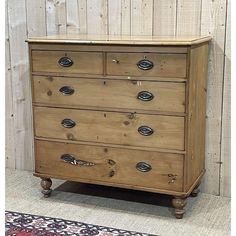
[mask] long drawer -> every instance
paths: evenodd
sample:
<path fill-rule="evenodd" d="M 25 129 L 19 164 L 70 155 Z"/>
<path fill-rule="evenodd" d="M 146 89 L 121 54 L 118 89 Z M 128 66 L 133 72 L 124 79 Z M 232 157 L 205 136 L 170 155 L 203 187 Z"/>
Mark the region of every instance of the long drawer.
<path fill-rule="evenodd" d="M 100 52 L 82 52 L 60 51 L 40 51 L 34 50 L 36 51 L 32 51 L 32 72 L 51 72 L 63 74 L 64 73 L 92 74 L 103 74 L 103 54 Z"/>
<path fill-rule="evenodd" d="M 82 180 L 82 182 L 91 182 L 96 181 L 107 182 L 113 184 L 117 183 L 127 185 L 140 187 L 181 191 L 183 182 L 183 156 L 179 154 L 160 153 L 107 147 L 92 146 L 42 141 L 37 140 L 35 143 L 36 147 L 36 173 L 40 173 L 42 174 L 76 180 Z"/>
<path fill-rule="evenodd" d="M 71 78 L 58 77 L 34 76 L 33 79 L 33 102 L 53 105 L 57 104 L 67 106 L 65 105 L 76 106 L 96 107 L 117 108 L 136 110 L 163 111 L 172 112 L 185 112 L 185 83 L 158 82 L 138 81 L 121 80 L 101 79 L 93 79 Z"/>
<path fill-rule="evenodd" d="M 152 115 L 116 112 L 96 111 L 84 110 L 64 109 L 56 108 L 34 107 L 34 114 L 35 132 L 36 136 L 50 138 L 67 139 L 85 141 L 137 146 L 163 148 L 178 150 L 184 150 L 184 117 L 179 117 L 156 115 Z"/>
<path fill-rule="evenodd" d="M 107 67 L 107 75 L 117 75 L 138 76 L 151 76 L 174 77 L 186 77 L 186 54 L 171 54 L 149 53 L 123 53 L 107 53 L 107 59 L 106 63 Z"/>

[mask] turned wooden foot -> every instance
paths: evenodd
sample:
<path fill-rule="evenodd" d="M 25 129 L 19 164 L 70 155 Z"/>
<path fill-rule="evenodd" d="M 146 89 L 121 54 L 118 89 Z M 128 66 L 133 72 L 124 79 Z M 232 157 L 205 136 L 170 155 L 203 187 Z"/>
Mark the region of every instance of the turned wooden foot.
<path fill-rule="evenodd" d="M 41 187 L 43 188 L 42 192 L 45 198 L 49 197 L 51 194 L 52 190 L 51 188 L 52 184 L 52 180 L 49 178 L 41 178 Z"/>
<path fill-rule="evenodd" d="M 185 207 L 187 202 L 186 203 L 186 198 L 177 197 L 175 196 L 172 200 L 172 204 L 175 210 L 175 217 L 178 219 L 182 219 L 185 212 L 184 207 Z"/>
<path fill-rule="evenodd" d="M 197 197 L 199 192 L 200 192 L 199 185 L 200 187 L 200 183 L 198 183 L 193 190 L 190 195 L 192 197 Z"/>

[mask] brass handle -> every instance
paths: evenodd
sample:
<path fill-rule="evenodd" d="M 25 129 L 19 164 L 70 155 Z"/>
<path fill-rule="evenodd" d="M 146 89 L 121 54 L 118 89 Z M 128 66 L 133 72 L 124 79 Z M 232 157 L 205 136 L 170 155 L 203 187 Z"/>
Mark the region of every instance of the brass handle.
<path fill-rule="evenodd" d="M 68 86 L 64 86 L 60 88 L 59 91 L 64 95 L 72 95 L 73 94 L 75 90 L 72 88 Z"/>
<path fill-rule="evenodd" d="M 64 154 L 59 158 L 62 160 L 67 163 L 74 165 L 84 166 L 86 167 L 90 167 L 95 165 L 95 163 L 82 160 L 76 160 L 74 156 L 70 154 Z"/>
<path fill-rule="evenodd" d="M 154 95 L 150 92 L 146 91 L 142 91 L 138 93 L 137 98 L 142 101 L 151 101 L 154 97 Z"/>
<path fill-rule="evenodd" d="M 63 127 L 68 128 L 72 128 L 77 124 L 72 120 L 67 118 L 63 120 L 62 121 L 61 123 Z"/>
<path fill-rule="evenodd" d="M 68 57 L 63 57 L 61 58 L 60 58 L 58 62 L 60 66 L 67 67 L 69 67 L 73 65 L 73 63 L 72 59 L 71 59 Z"/>
<path fill-rule="evenodd" d="M 140 162 L 136 164 L 136 169 L 142 172 L 148 172 L 152 169 L 151 165 L 147 164 L 149 163 L 142 162 Z"/>
<path fill-rule="evenodd" d="M 154 132 L 154 131 L 151 127 L 145 126 L 141 126 L 138 128 L 138 132 L 142 135 L 145 136 L 149 136 L 153 134 Z"/>
<path fill-rule="evenodd" d="M 146 59 L 144 59 L 140 60 L 137 64 L 138 68 L 142 70 L 148 70 L 152 69 L 154 65 L 153 62 L 150 61 Z"/>

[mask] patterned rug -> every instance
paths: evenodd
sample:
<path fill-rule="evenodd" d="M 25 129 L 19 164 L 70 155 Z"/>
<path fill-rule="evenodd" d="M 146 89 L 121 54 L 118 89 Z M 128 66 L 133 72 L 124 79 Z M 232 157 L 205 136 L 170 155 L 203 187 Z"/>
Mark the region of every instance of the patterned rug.
<path fill-rule="evenodd" d="M 6 211 L 5 216 L 6 218 L 5 223 L 6 231 L 6 236 L 156 236 L 153 235 L 124 230 L 107 227 L 89 224 L 61 219 L 41 216 L 14 212 Z"/>

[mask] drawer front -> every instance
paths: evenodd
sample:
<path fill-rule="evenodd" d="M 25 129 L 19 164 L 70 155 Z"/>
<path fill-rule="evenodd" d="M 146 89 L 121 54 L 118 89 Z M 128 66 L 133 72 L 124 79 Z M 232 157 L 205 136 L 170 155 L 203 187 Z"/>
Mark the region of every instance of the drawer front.
<path fill-rule="evenodd" d="M 185 112 L 185 83 L 157 82 L 118 80 L 89 79 L 56 77 L 34 76 L 33 79 L 34 96 L 33 101 L 37 103 L 66 105 L 75 106 L 118 108 L 137 110 L 146 110 L 174 112 Z"/>
<path fill-rule="evenodd" d="M 151 76 L 172 77 L 186 77 L 186 54 L 172 54 L 144 53 L 107 53 L 107 74 L 110 75 L 145 76 Z"/>
<path fill-rule="evenodd" d="M 172 154 L 152 152 L 115 148 L 72 144 L 42 141 L 36 140 L 36 172 L 44 174 L 66 177 L 68 179 L 72 178 L 74 180 L 78 178 L 78 180 L 83 179 L 91 182 L 94 180 L 129 185 L 133 187 L 137 186 L 151 188 L 157 188 L 169 190 L 182 191 L 183 175 L 183 156 L 179 154 Z"/>
<path fill-rule="evenodd" d="M 102 53 L 94 52 L 81 52 L 59 51 L 39 51 L 35 50 L 37 51 L 32 51 L 32 68 L 33 72 L 44 72 L 65 73 L 69 73 L 90 74 L 103 74 L 103 57 Z"/>
<path fill-rule="evenodd" d="M 108 143 L 126 145 L 162 148 L 184 150 L 184 118 L 180 117 L 153 115 L 111 112 L 67 109 L 51 108 L 41 107 L 34 107 L 35 127 L 35 134 L 39 137 L 77 140 L 84 141 Z"/>

